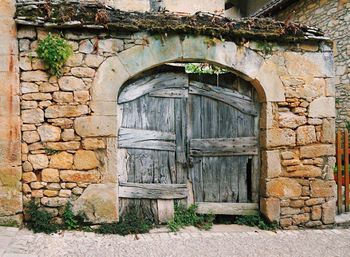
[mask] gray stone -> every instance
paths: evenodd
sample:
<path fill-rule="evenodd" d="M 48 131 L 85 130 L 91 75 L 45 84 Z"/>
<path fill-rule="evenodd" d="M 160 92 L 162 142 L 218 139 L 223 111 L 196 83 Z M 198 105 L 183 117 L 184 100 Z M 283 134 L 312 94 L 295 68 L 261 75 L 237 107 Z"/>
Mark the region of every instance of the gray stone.
<path fill-rule="evenodd" d="M 85 84 L 83 80 L 72 76 L 65 76 L 61 78 L 58 81 L 60 89 L 64 91 L 77 91 L 86 90 L 89 88 Z"/>
<path fill-rule="evenodd" d="M 22 113 L 22 119 L 23 123 L 27 123 L 34 124 L 44 122 L 44 112 L 40 109 L 32 109 L 28 110 L 23 110 Z"/>
<path fill-rule="evenodd" d="M 328 118 L 335 117 L 336 113 L 335 112 L 335 99 L 332 97 L 320 97 L 311 102 L 309 108 L 309 117 L 316 118 Z"/>

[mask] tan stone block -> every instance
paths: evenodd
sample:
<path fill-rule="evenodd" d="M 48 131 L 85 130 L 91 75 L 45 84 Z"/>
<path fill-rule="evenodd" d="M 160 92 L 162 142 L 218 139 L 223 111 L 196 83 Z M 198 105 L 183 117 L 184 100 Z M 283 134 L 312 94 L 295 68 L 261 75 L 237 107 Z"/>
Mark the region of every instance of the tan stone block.
<path fill-rule="evenodd" d="M 14 17 L 16 8 L 15 7 L 15 3 L 17 3 L 13 0 L 2 0 L 1 3 L 0 7 L 0 11 L 2 18 L 8 18 L 12 19 Z"/>
<path fill-rule="evenodd" d="M 42 181 L 47 182 L 59 182 L 60 180 L 59 175 L 59 171 L 57 169 L 53 169 L 47 168 L 49 169 L 44 169 L 42 172 Z"/>
<path fill-rule="evenodd" d="M 41 199 L 41 203 L 45 206 L 52 207 L 60 207 L 65 205 L 68 201 L 68 199 L 66 198 L 53 197 L 47 198 L 49 197 L 44 197 Z"/>
<path fill-rule="evenodd" d="M 83 61 L 83 57 L 84 55 L 80 53 L 75 53 L 74 55 L 70 57 L 67 61 L 66 66 L 73 67 L 79 66 L 82 65 Z"/>
<path fill-rule="evenodd" d="M 73 127 L 73 120 L 66 118 L 58 118 L 56 119 L 48 119 L 48 123 L 49 122 L 54 126 L 58 126 L 62 128 L 69 128 Z"/>
<path fill-rule="evenodd" d="M 29 131 L 36 130 L 36 126 L 35 125 L 27 124 L 23 124 L 22 127 L 22 131 Z"/>
<path fill-rule="evenodd" d="M 82 170 L 89 170 L 97 168 L 99 164 L 99 161 L 97 160 L 95 152 L 91 151 L 83 150 L 79 150 L 75 153 L 74 158 L 74 165 L 75 169 Z"/>
<path fill-rule="evenodd" d="M 290 160 L 283 160 L 282 163 L 283 166 L 292 166 L 296 165 L 297 166 L 301 164 L 299 163 L 301 163 L 299 159 L 292 159 Z"/>
<path fill-rule="evenodd" d="M 295 146 L 296 142 L 296 135 L 294 131 L 290 129 L 271 129 L 269 130 L 263 131 L 261 134 L 261 142 L 265 143 L 267 148 L 273 147 L 284 146 Z"/>
<path fill-rule="evenodd" d="M 71 169 L 73 164 L 73 155 L 66 152 L 62 152 L 55 155 L 52 155 L 50 159 L 50 163 L 49 167 L 51 168 L 60 169 Z"/>
<path fill-rule="evenodd" d="M 82 143 L 82 147 L 87 150 L 105 149 L 106 147 L 104 141 L 102 139 L 92 138 L 85 138 L 87 139 L 83 139 Z"/>
<path fill-rule="evenodd" d="M 75 141 L 71 141 L 69 142 L 50 142 L 46 143 L 47 148 L 55 150 L 63 151 L 68 150 L 76 150 L 80 148 L 80 142 Z"/>
<path fill-rule="evenodd" d="M 32 70 L 32 68 L 31 59 L 28 57 L 21 56 L 19 62 L 19 68 L 24 71 L 28 71 Z M 4 70 L 0 68 L 1 71 L 7 71 L 5 70 Z"/>
<path fill-rule="evenodd" d="M 59 197 L 68 198 L 70 197 L 72 192 L 70 191 L 72 190 L 60 190 L 59 195 Z"/>
<path fill-rule="evenodd" d="M 47 168 L 48 166 L 48 157 L 46 155 L 42 154 L 38 154 L 34 155 L 28 155 L 28 160 L 32 165 L 35 170 Z"/>
<path fill-rule="evenodd" d="M 60 171 L 60 177 L 62 181 L 71 182 L 93 183 L 97 183 L 98 182 L 100 177 L 99 173 L 95 170 L 91 171 L 83 171 L 67 170 L 64 170 Z"/>
<path fill-rule="evenodd" d="M 285 176 L 292 177 L 321 177 L 322 173 L 322 172 L 321 168 L 311 165 L 300 165 L 295 167 L 298 167 L 293 171 L 292 171 L 287 174 L 285 174 Z"/>
<path fill-rule="evenodd" d="M 335 223 L 336 209 L 336 199 L 333 199 L 323 204 L 322 205 L 322 220 L 324 224 L 333 224 Z"/>
<path fill-rule="evenodd" d="M 45 93 L 49 93 L 59 91 L 59 89 L 58 85 L 53 84 L 45 82 L 43 83 L 41 83 L 39 87 L 39 91 Z"/>
<path fill-rule="evenodd" d="M 309 110 L 309 117 L 316 118 L 331 118 L 336 116 L 335 105 L 335 98 L 333 97 L 319 97 L 310 103 Z"/>
<path fill-rule="evenodd" d="M 102 56 L 96 55 L 86 55 L 85 60 L 84 60 L 86 65 L 93 68 L 96 68 L 100 66 L 104 59 Z"/>
<path fill-rule="evenodd" d="M 95 74 L 95 70 L 91 68 L 83 67 L 75 67 L 71 69 L 71 71 L 72 75 L 79 78 L 93 78 Z M 101 42 L 100 40 L 99 42 Z"/>
<path fill-rule="evenodd" d="M 40 141 L 40 139 L 39 135 L 37 131 L 26 131 L 24 132 L 23 133 L 22 138 L 24 142 L 29 143 L 29 144 L 32 143 Z"/>
<path fill-rule="evenodd" d="M 24 26 L 25 27 L 21 27 L 17 32 L 17 37 L 21 39 L 23 38 L 34 39 L 36 38 L 36 31 L 34 27 L 30 27 Z"/>
<path fill-rule="evenodd" d="M 53 126 L 49 125 L 45 125 L 38 127 L 38 129 L 37 130 L 40 136 L 41 141 L 44 142 L 50 142 L 59 141 L 60 139 L 61 133 L 61 129 L 58 127 Z"/>
<path fill-rule="evenodd" d="M 74 101 L 77 102 L 86 102 L 90 100 L 90 95 L 89 91 L 74 91 Z"/>
<path fill-rule="evenodd" d="M 116 121 L 116 117 L 110 116 L 92 116 L 88 117 L 80 117 L 75 119 L 74 123 L 74 127 L 76 132 L 79 136 L 86 137 L 110 136 L 117 136 L 117 130 L 116 126 L 117 122 Z"/>
<path fill-rule="evenodd" d="M 313 143 L 317 141 L 316 136 L 315 127 L 313 126 L 302 126 L 297 128 L 297 144 L 300 145 L 305 145 Z"/>
<path fill-rule="evenodd" d="M 274 151 L 264 151 L 262 154 L 262 172 L 263 172 L 262 176 L 265 178 L 270 178 L 279 177 L 282 171 L 281 166 L 281 162 L 279 152 L 278 150 Z"/>
<path fill-rule="evenodd" d="M 277 179 L 273 179 L 266 184 L 266 195 L 272 197 L 276 197 L 281 199 L 285 198 L 300 197 L 301 195 L 301 191 L 302 187 L 296 180 L 287 178 L 275 178 Z"/>
<path fill-rule="evenodd" d="M 303 158 L 313 158 L 325 156 L 334 156 L 335 154 L 335 149 L 334 145 L 322 144 L 317 144 L 319 145 L 303 146 L 300 149 L 300 157 Z"/>
<path fill-rule="evenodd" d="M 21 114 L 22 119 L 23 123 L 32 123 L 34 124 L 44 122 L 44 112 L 40 109 L 32 109 L 28 110 L 23 110 Z"/>
<path fill-rule="evenodd" d="M 77 184 L 75 183 L 65 183 L 66 188 L 71 189 L 77 186 Z"/>
<path fill-rule="evenodd" d="M 300 209 L 299 208 L 283 207 L 285 208 L 281 208 L 281 214 L 282 216 L 286 215 L 290 216 L 288 215 L 295 215 L 300 213 Z"/>
<path fill-rule="evenodd" d="M 85 90 L 89 89 L 82 79 L 77 78 L 72 76 L 65 76 L 61 78 L 60 78 L 58 82 L 60 89 L 64 91 L 78 91 Z"/>
<path fill-rule="evenodd" d="M 289 160 L 295 158 L 295 153 L 291 151 L 283 151 L 285 152 L 281 152 L 282 159 L 287 160 Z"/>
<path fill-rule="evenodd" d="M 25 161 L 22 166 L 23 171 L 25 172 L 29 172 L 33 171 L 33 168 L 30 162 L 29 161 Z"/>
<path fill-rule="evenodd" d="M 322 126 L 321 141 L 323 143 L 331 143 L 331 144 L 335 143 L 335 133 L 336 135 L 335 128 L 335 122 L 332 118 L 332 120 L 324 119 L 323 122 Z"/>
<path fill-rule="evenodd" d="M 75 134 L 74 129 L 64 129 L 64 130 L 61 135 L 62 136 L 62 140 L 65 141 L 72 141 L 76 139 L 76 138 Z"/>
<path fill-rule="evenodd" d="M 59 183 L 48 183 L 46 187 L 47 189 L 52 190 L 56 190 L 56 191 L 61 189 L 61 187 Z"/>
<path fill-rule="evenodd" d="M 23 94 L 39 92 L 38 85 L 34 83 L 28 83 L 24 82 L 20 84 L 21 92 Z"/>
<path fill-rule="evenodd" d="M 311 218 L 313 220 L 320 220 L 322 216 L 322 210 L 321 206 L 314 206 L 312 207 Z"/>
<path fill-rule="evenodd" d="M 291 112 L 284 112 L 279 114 L 279 123 L 280 127 L 291 128 L 296 128 L 307 123 L 307 120 L 305 116 L 303 116 L 297 115 Z"/>
<path fill-rule="evenodd" d="M 21 80 L 24 81 L 29 82 L 33 82 L 48 81 L 49 77 L 49 76 L 46 72 L 37 70 L 38 71 L 26 71 L 21 73 Z"/>
<path fill-rule="evenodd" d="M 20 165 L 22 160 L 21 159 L 21 143 L 19 139 L 1 140 L 0 138 L 0 162 L 3 166 L 4 165 L 8 164 L 12 166 L 15 165 Z M 13 130 L 11 131 L 7 131 L 10 132 L 16 132 Z M 0 132 L 0 137 L 2 136 Z M 2 123 L 0 123 L 0 124 L 4 124 Z"/>
<path fill-rule="evenodd" d="M 280 200 L 275 198 L 261 198 L 260 201 L 260 210 L 264 216 L 268 219 L 269 222 L 278 222 L 280 219 Z"/>
<path fill-rule="evenodd" d="M 308 222 L 310 219 L 310 214 L 308 213 L 304 213 L 302 214 L 294 215 L 293 218 L 293 223 L 294 225 L 298 225 Z"/>
<path fill-rule="evenodd" d="M 293 208 L 300 208 L 304 207 L 305 203 L 304 205 L 304 200 L 294 200 L 290 201 L 290 202 L 289 206 Z"/>
<path fill-rule="evenodd" d="M 29 109 L 36 109 L 38 107 L 38 103 L 35 101 L 22 101 L 21 104 L 21 108 L 22 110 Z"/>
<path fill-rule="evenodd" d="M 25 194 L 31 193 L 31 189 L 29 185 L 27 184 L 23 184 L 22 187 L 22 192 Z"/>
<path fill-rule="evenodd" d="M 305 203 L 307 206 L 312 206 L 322 204 L 325 202 L 324 198 L 311 198 L 313 199 L 306 200 Z"/>
<path fill-rule="evenodd" d="M 0 187 L 0 216 L 7 216 L 14 215 L 18 213 L 22 212 L 23 208 L 22 195 L 21 191 L 21 187 L 19 184 L 19 187 L 13 188 L 15 187 L 10 187 L 4 186 Z"/>
<path fill-rule="evenodd" d="M 3 86 L 0 94 L 9 96 L 12 95 L 18 95 L 19 93 L 19 74 L 14 71 L 6 72 L 1 72 L 0 70 L 0 80 Z"/>
<path fill-rule="evenodd" d="M 48 107 L 45 111 L 45 116 L 46 118 L 50 118 L 77 117 L 89 113 L 89 109 L 88 106 L 84 105 L 70 106 L 72 105 L 64 105 L 62 106 L 55 105 Z"/>
<path fill-rule="evenodd" d="M 36 190 L 44 188 L 46 184 L 45 182 L 31 182 L 30 185 L 31 188 Z"/>
<path fill-rule="evenodd" d="M 282 228 L 286 228 L 292 226 L 293 222 L 292 218 L 284 218 L 280 220 L 280 224 Z"/>
<path fill-rule="evenodd" d="M 311 189 L 311 197 L 333 197 L 335 194 L 335 181 L 313 180 L 315 181 L 311 181 L 310 185 Z"/>
<path fill-rule="evenodd" d="M 32 197 L 36 198 L 40 198 L 44 196 L 43 194 L 43 190 L 32 190 Z"/>
<path fill-rule="evenodd" d="M 28 183 L 32 182 L 37 181 L 37 178 L 34 172 L 26 172 L 22 174 L 22 180 L 24 183 Z"/>
<path fill-rule="evenodd" d="M 73 102 L 73 93 L 71 92 L 54 92 L 53 95 L 53 101 L 57 102 L 58 103 L 69 103 Z"/>
<path fill-rule="evenodd" d="M 110 223 L 118 221 L 118 208 L 114 207 L 118 205 L 118 188 L 117 184 L 94 184 L 87 187 L 82 195 L 74 202 L 73 209 L 74 213 L 82 213 L 85 218 L 85 221 L 95 223 Z"/>
<path fill-rule="evenodd" d="M 84 190 L 82 188 L 76 187 L 72 189 L 72 193 L 76 195 L 81 195 L 82 194 Z"/>

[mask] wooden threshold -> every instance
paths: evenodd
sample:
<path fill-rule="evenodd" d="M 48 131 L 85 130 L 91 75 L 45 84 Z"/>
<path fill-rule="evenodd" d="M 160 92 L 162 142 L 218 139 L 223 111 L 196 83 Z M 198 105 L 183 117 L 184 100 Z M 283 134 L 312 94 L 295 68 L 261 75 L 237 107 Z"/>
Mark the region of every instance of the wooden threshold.
<path fill-rule="evenodd" d="M 217 215 L 259 215 L 259 207 L 257 203 L 224 203 L 202 202 L 197 202 L 198 206 L 197 213 L 202 214 L 206 214 L 211 213 Z"/>

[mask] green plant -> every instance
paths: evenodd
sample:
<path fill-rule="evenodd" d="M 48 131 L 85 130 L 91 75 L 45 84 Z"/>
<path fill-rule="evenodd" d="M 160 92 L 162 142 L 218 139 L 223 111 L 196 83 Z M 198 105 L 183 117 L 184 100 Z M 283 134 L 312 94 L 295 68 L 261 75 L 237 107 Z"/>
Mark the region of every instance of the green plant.
<path fill-rule="evenodd" d="M 228 71 L 224 69 L 217 66 L 206 63 L 188 63 L 185 65 L 185 69 L 186 73 L 206 74 L 222 74 L 227 72 Z"/>
<path fill-rule="evenodd" d="M 260 50 L 265 54 L 271 54 L 273 49 L 273 45 L 272 44 L 265 41 L 258 41 L 256 47 Z"/>
<path fill-rule="evenodd" d="M 260 216 L 240 216 L 236 217 L 235 222 L 233 223 L 241 225 L 252 226 L 250 227 L 256 226 L 261 229 L 264 230 L 274 230 L 278 228 L 278 225 L 275 223 L 269 223 L 263 216 L 259 215 Z"/>
<path fill-rule="evenodd" d="M 46 154 L 52 156 L 50 155 L 54 155 L 57 154 L 61 152 L 60 150 L 57 150 L 49 148 L 44 148 L 44 150 Z"/>
<path fill-rule="evenodd" d="M 62 69 L 64 65 L 68 59 L 73 53 L 72 47 L 68 43 L 67 41 L 59 36 L 53 36 L 49 33 L 47 37 L 39 43 L 38 49 L 36 51 L 39 57 L 43 60 L 45 64 L 49 69 L 50 73 L 55 76 L 60 77 L 62 73 Z"/>
<path fill-rule="evenodd" d="M 195 226 L 201 229 L 208 230 L 212 227 L 215 217 L 213 214 L 203 215 L 198 215 L 196 212 L 198 205 L 194 204 L 192 205 L 187 209 L 185 206 L 176 204 L 175 207 L 175 212 L 174 219 L 168 222 L 168 227 L 170 231 L 174 232 L 186 226 Z"/>
<path fill-rule="evenodd" d="M 153 227 L 153 222 L 140 216 L 135 207 L 131 207 L 125 214 L 118 223 L 104 224 L 101 225 L 96 231 L 97 233 L 106 234 L 117 234 L 121 235 L 136 234 L 140 234 L 149 232 Z"/>
<path fill-rule="evenodd" d="M 56 224 L 52 223 L 52 215 L 47 212 L 41 209 L 40 208 L 38 204 L 37 204 L 33 201 L 31 201 L 27 206 L 27 213 L 29 216 L 29 218 L 27 222 L 28 227 L 35 233 L 43 232 L 47 234 L 54 233 L 58 232 L 59 226 Z"/>
<path fill-rule="evenodd" d="M 81 223 L 83 222 L 81 218 L 75 215 L 72 210 L 72 204 L 69 202 L 67 202 L 67 203 L 64 210 L 63 217 L 63 222 L 66 229 L 71 230 L 75 230 L 79 228 Z"/>

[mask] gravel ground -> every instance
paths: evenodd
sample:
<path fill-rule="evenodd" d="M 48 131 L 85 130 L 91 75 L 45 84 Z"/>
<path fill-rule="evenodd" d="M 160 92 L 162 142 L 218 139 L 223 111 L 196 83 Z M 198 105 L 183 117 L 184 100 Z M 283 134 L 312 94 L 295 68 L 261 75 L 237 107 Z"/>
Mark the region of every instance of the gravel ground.
<path fill-rule="evenodd" d="M 331 256 L 350 256 L 350 229 L 316 230 L 294 231 L 279 231 L 275 232 L 261 231 L 249 228 L 227 227 L 222 226 L 213 229 L 210 233 L 190 229 L 177 233 L 167 233 L 161 230 L 148 234 L 135 236 L 101 235 L 84 232 L 67 232 L 51 235 L 35 234 L 25 229 L 20 230 L 13 228 L 0 227 L 0 257 L 27 257 L 42 256 L 47 257 L 52 256 L 56 257 L 63 256 L 82 256 L 86 257 L 91 256 L 105 257 L 110 256 L 131 257 L 144 256 L 151 257 L 155 256 L 166 257 L 225 257 L 244 256 L 293 257 L 320 256 L 324 257 Z"/>

